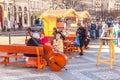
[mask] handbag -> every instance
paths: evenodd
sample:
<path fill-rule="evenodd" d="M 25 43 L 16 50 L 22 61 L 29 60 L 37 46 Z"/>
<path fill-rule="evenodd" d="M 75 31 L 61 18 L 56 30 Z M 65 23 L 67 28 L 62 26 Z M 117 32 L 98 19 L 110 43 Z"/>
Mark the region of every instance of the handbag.
<path fill-rule="evenodd" d="M 80 39 L 78 35 L 75 39 L 74 44 L 74 46 L 79 46 L 80 48 Z"/>

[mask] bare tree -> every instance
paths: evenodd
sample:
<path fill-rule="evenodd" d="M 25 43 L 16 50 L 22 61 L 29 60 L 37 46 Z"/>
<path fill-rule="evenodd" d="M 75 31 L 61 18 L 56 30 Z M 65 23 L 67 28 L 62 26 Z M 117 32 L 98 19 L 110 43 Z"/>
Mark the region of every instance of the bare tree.
<path fill-rule="evenodd" d="M 88 4 L 86 4 L 88 3 L 83 0 L 52 0 L 51 10 L 52 9 L 60 9 L 58 8 L 62 9 L 66 9 L 64 8 L 68 9 L 72 8 L 78 11 L 88 10 L 90 8 Z"/>
<path fill-rule="evenodd" d="M 52 3 L 53 4 L 49 7 L 52 9 L 65 9 L 66 8 L 64 4 L 63 5 L 62 0 L 52 0 L 51 4 Z"/>
<path fill-rule="evenodd" d="M 80 0 L 68 0 L 64 1 L 64 3 L 66 7 L 66 9 L 73 8 L 78 11 L 88 10 L 87 9 L 89 8 L 87 3 L 84 2 L 86 1 Z"/>
<path fill-rule="evenodd" d="M 75 9 L 78 11 L 88 10 L 86 9 L 88 8 L 87 4 L 83 3 L 78 4 L 80 5 L 76 5 Z"/>

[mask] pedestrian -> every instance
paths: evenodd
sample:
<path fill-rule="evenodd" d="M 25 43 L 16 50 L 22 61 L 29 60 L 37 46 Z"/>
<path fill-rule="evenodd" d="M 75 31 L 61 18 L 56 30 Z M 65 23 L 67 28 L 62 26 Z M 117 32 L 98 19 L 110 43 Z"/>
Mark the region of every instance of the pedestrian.
<path fill-rule="evenodd" d="M 115 36 L 115 38 L 120 38 L 120 27 L 119 23 L 115 22 L 113 28 L 113 36 Z M 119 40 L 115 40 L 115 45 L 118 45 L 120 42 Z"/>
<path fill-rule="evenodd" d="M 9 32 L 11 27 L 10 26 L 10 21 L 8 21 L 7 31 Z"/>
<path fill-rule="evenodd" d="M 101 37 L 108 37 L 109 33 L 108 30 L 108 26 L 105 21 L 104 23 L 103 21 L 102 26 L 102 32 Z M 107 45 L 108 43 L 108 41 L 104 41 L 103 44 Z"/>
<path fill-rule="evenodd" d="M 102 23 L 99 23 L 98 27 L 99 33 L 99 38 L 101 36 L 102 32 Z"/>
<path fill-rule="evenodd" d="M 76 36 L 80 37 L 79 38 L 80 46 L 80 50 L 81 52 L 79 54 L 81 57 L 84 53 L 84 44 L 86 37 L 86 30 L 82 24 L 80 23 L 76 24 L 78 25 L 78 28 L 76 32 Z"/>
<path fill-rule="evenodd" d="M 110 28 L 112 25 L 112 19 L 110 17 L 107 21 L 108 28 Z"/>
<path fill-rule="evenodd" d="M 86 49 L 90 48 L 88 47 L 90 40 L 89 35 L 87 35 L 85 39 L 84 46 L 85 44 L 85 49 Z"/>
<path fill-rule="evenodd" d="M 95 22 L 92 22 L 90 27 L 90 31 L 91 37 L 92 39 L 96 39 L 96 26 Z"/>
<path fill-rule="evenodd" d="M 108 35 L 108 26 L 105 21 L 104 23 L 103 21 L 102 26 L 102 32 L 101 37 L 107 37 Z"/>
<path fill-rule="evenodd" d="M 96 39 L 99 38 L 99 25 L 97 21 L 96 26 Z"/>
<path fill-rule="evenodd" d="M 15 32 L 15 27 L 16 21 L 13 21 L 13 28 Z"/>

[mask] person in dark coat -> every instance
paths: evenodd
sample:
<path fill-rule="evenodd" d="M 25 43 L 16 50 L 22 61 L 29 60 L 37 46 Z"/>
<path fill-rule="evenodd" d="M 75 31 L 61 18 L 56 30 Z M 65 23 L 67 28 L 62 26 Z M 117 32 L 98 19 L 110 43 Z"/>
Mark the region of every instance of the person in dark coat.
<path fill-rule="evenodd" d="M 76 24 L 78 25 L 78 28 L 76 32 L 76 36 L 80 37 L 79 38 L 80 44 L 80 51 L 82 51 L 78 54 L 82 56 L 84 51 L 84 44 L 86 37 L 86 30 L 83 26 L 82 24 L 81 26 L 81 23 Z"/>

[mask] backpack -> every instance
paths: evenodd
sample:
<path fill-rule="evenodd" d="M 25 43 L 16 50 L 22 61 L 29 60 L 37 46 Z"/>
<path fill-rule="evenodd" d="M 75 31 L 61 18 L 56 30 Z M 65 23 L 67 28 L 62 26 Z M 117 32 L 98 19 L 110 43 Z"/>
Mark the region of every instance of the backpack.
<path fill-rule="evenodd" d="M 80 27 L 79 29 L 78 27 L 76 34 L 77 34 L 81 37 L 86 37 L 86 29 L 82 27 Z"/>

